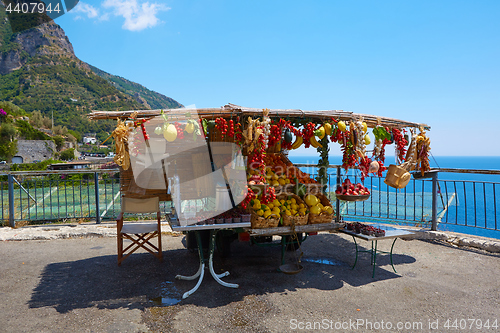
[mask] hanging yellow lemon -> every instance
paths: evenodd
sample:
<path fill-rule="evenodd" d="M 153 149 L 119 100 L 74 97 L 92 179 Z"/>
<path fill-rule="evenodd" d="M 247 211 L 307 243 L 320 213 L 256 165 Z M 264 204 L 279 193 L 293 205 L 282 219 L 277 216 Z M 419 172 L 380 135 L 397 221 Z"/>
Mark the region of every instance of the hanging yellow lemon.
<path fill-rule="evenodd" d="M 169 142 L 173 142 L 177 137 L 177 130 L 173 124 L 168 124 L 166 128 L 164 128 L 163 135 L 165 139 Z"/>

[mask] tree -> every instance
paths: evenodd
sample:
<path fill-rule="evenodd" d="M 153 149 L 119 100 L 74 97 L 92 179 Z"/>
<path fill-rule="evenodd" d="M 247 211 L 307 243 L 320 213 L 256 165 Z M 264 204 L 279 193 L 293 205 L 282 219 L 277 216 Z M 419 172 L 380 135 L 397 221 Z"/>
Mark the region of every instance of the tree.
<path fill-rule="evenodd" d="M 33 111 L 30 116 L 30 124 L 35 127 L 40 128 L 43 126 L 43 117 L 40 111 L 36 110 L 37 111 Z"/>
<path fill-rule="evenodd" d="M 0 158 L 6 160 L 10 160 L 17 152 L 17 141 L 13 139 L 17 132 L 14 126 L 10 123 L 3 123 L 0 127 Z"/>
<path fill-rule="evenodd" d="M 64 161 L 71 161 L 75 159 L 74 148 L 70 148 L 65 150 L 60 153 L 60 159 Z"/>
<path fill-rule="evenodd" d="M 56 149 L 59 151 L 63 147 L 65 140 L 63 136 L 58 135 L 58 136 L 53 137 L 53 139 L 56 145 Z"/>

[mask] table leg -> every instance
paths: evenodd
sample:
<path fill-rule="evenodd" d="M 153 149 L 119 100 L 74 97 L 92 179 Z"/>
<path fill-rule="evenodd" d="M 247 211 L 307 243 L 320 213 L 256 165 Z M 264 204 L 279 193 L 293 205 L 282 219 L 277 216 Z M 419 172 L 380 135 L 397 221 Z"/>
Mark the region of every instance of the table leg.
<path fill-rule="evenodd" d="M 216 281 L 223 286 L 228 287 L 234 288 L 238 288 L 239 286 L 238 284 L 234 284 L 225 282 L 219 279 L 228 275 L 231 274 L 227 271 L 223 273 L 219 274 L 216 274 L 213 268 L 213 257 L 215 245 L 215 241 L 217 232 L 217 230 L 212 230 L 211 233 L 210 243 L 209 264 L 209 269 L 211 274 Z"/>
<path fill-rule="evenodd" d="M 372 278 L 374 278 L 375 272 L 376 263 L 377 247 L 377 240 L 373 241 L 372 242 L 372 255 L 373 267 Z M 375 246 L 373 249 L 373 242 L 375 242 Z"/>
<path fill-rule="evenodd" d="M 203 249 L 201 239 L 201 237 L 198 231 L 195 231 L 195 232 L 198 248 L 200 263 L 200 265 L 198 271 L 192 276 L 186 276 L 178 275 L 174 278 L 184 280 L 193 280 L 199 277 L 198 281 L 194 288 L 184 293 L 182 298 L 184 299 L 196 292 L 199 287 L 200 286 L 204 276 L 204 270 L 205 266 L 203 254 Z"/>
<path fill-rule="evenodd" d="M 397 239 L 398 238 L 394 238 L 394 240 L 391 247 L 390 254 L 391 265 L 395 273 L 397 273 L 393 264 L 393 248 Z"/>
<path fill-rule="evenodd" d="M 356 239 L 354 236 L 352 236 L 355 244 L 355 261 L 353 265 L 352 269 L 354 269 L 357 263 L 358 257 L 358 247 Z"/>

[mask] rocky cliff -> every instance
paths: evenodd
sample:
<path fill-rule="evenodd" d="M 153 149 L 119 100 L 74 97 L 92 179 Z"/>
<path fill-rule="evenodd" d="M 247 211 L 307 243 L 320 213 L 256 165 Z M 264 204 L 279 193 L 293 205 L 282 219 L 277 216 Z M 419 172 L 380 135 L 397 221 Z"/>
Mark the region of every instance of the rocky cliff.
<path fill-rule="evenodd" d="M 141 85 L 107 73 L 87 64 L 76 57 L 71 43 L 61 27 L 51 21 L 31 29 L 14 34 L 10 26 L 4 7 L 0 6 L 0 100 L 11 102 L 29 112 L 39 110 L 44 116 L 54 116 L 54 125 L 62 125 L 82 133 L 89 132 L 111 132 L 114 128 L 114 123 L 110 121 L 90 122 L 84 116 L 92 110 L 121 110 L 163 108 L 177 108 L 183 105 L 166 96 L 147 89 Z"/>

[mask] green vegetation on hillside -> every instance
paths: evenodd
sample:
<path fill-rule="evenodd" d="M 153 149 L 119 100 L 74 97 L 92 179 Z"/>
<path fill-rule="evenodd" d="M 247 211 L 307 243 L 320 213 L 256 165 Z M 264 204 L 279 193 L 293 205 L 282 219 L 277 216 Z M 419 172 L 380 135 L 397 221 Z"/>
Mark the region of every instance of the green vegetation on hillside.
<path fill-rule="evenodd" d="M 22 49 L 26 47 L 15 42 L 17 34 L 13 34 L 4 9 L 0 7 L 0 66 L 4 56 L 13 51 L 23 60 L 24 66 L 4 75 L 0 75 L 0 101 L 7 101 L 16 106 L 26 115 L 32 114 L 39 119 L 50 119 L 51 123 L 50 129 L 55 130 L 57 126 L 67 129 L 65 135 L 69 135 L 80 140 L 84 133 L 97 133 L 97 139 L 101 142 L 105 140 L 115 128 L 117 122 L 110 120 L 89 121 L 87 115 L 93 110 L 133 110 L 148 108 L 136 100 L 136 96 L 140 96 L 153 108 L 175 108 L 183 106 L 171 98 L 149 90 L 138 84 L 104 72 L 82 62 L 75 57 L 69 56 L 67 50 L 61 50 L 57 43 L 44 47 L 42 52 L 32 57 Z M 34 132 L 24 123 L 20 122 L 19 126 L 21 134 L 28 137 L 35 137 L 40 134 Z M 50 127 L 39 124 L 34 127 Z M 30 39 L 22 38 L 18 40 L 26 41 Z M 34 29 L 43 29 L 43 25 Z M 15 115 L 13 110 L 10 114 Z"/>
<path fill-rule="evenodd" d="M 119 76 L 116 76 L 103 71 L 93 66 L 89 65 L 93 72 L 109 82 L 118 89 L 123 92 L 133 97 L 137 94 L 141 97 L 144 98 L 151 108 L 152 109 L 158 109 L 179 108 L 184 106 L 173 99 L 159 93 L 152 91 L 137 83 L 128 80 Z"/>

